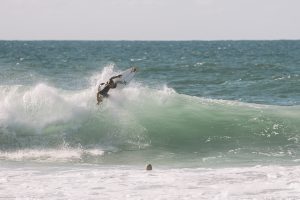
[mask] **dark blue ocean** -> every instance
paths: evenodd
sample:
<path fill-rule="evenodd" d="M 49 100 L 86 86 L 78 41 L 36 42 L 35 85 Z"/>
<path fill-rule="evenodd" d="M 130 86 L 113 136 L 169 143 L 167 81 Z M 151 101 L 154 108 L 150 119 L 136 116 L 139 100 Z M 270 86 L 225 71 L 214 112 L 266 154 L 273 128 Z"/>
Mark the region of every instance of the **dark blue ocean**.
<path fill-rule="evenodd" d="M 79 151 L 76 157 L 65 155 L 64 162 L 77 162 L 103 164 L 142 164 L 148 161 L 164 166 L 169 165 L 179 166 L 252 165 L 269 163 L 280 164 L 295 164 L 299 163 L 300 110 L 300 41 L 125 41 L 0 41 L 0 138 L 1 160 L 15 160 L 11 153 L 29 151 L 34 155 L 26 156 L 21 153 L 20 160 L 46 160 L 52 158 L 56 161 L 55 153 L 36 155 L 32 152 L 44 150 L 53 151 L 64 149 Z M 116 75 L 131 66 L 137 66 L 138 72 L 131 84 L 110 91 L 110 98 L 106 99 L 100 106 L 96 105 L 97 84 L 108 80 L 111 76 Z"/>

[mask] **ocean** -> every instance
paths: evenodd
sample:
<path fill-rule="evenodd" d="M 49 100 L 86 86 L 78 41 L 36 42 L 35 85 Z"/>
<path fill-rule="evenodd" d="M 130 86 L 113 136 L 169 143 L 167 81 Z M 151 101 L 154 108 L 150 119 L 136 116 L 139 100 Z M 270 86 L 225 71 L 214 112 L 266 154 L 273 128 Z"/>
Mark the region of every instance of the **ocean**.
<path fill-rule="evenodd" d="M 218 199 L 300 199 L 300 193 L 300 41 L 281 41 L 0 41 L 0 199 Z M 110 96 L 98 106 L 96 100 L 97 86 L 132 66 L 137 67 L 138 71 L 134 79 L 127 86 L 119 86 L 109 91 Z M 152 164 L 153 171 L 145 171 L 146 164 Z"/>

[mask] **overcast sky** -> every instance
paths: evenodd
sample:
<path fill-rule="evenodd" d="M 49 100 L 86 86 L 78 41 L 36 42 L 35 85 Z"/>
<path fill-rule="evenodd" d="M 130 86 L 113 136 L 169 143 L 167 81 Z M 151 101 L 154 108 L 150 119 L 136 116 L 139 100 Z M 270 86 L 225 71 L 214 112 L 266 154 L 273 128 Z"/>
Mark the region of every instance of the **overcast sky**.
<path fill-rule="evenodd" d="M 23 40 L 141 40 L 223 40 L 232 39 L 236 40 L 243 39 L 300 39 L 300 0 L 0 0 L 0 39 Z"/>

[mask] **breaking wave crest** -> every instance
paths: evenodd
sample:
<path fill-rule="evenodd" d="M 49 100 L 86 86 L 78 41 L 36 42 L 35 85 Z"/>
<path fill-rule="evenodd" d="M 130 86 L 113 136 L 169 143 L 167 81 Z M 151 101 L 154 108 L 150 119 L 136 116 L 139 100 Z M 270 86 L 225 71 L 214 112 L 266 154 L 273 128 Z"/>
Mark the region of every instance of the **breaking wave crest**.
<path fill-rule="evenodd" d="M 33 86 L 11 85 L 0 85 L 0 159 L 22 159 L 51 158 L 64 160 L 54 154 L 67 155 L 63 153 L 68 151 L 67 158 L 82 160 L 82 156 L 104 156 L 105 152 L 140 151 L 152 149 L 176 153 L 187 152 L 200 152 L 208 155 L 212 152 L 236 154 L 254 152 L 264 154 L 293 156 L 297 154 L 299 147 L 300 126 L 298 117 L 300 113 L 300 106 L 276 106 L 251 104 L 232 101 L 215 100 L 185 95 L 176 93 L 173 89 L 166 86 L 151 88 L 134 81 L 124 88 L 119 88 L 110 91 L 110 98 L 105 100 L 100 106 L 96 106 L 96 97 L 97 85 L 112 75 L 116 73 L 112 66 L 108 66 L 101 72 L 90 78 L 91 87 L 81 90 L 65 90 L 42 83 Z M 94 151 L 99 151 L 95 155 Z M 56 153 L 51 152 L 54 149 Z"/>

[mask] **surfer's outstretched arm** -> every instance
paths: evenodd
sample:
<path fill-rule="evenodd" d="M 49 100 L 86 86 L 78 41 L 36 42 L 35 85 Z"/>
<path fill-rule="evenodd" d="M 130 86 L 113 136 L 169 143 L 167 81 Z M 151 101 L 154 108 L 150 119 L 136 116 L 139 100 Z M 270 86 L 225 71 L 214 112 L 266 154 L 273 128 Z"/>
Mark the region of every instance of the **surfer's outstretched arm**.
<path fill-rule="evenodd" d="M 119 74 L 121 75 L 114 76 L 110 78 L 110 81 L 116 78 L 119 78 L 123 75 Z"/>

